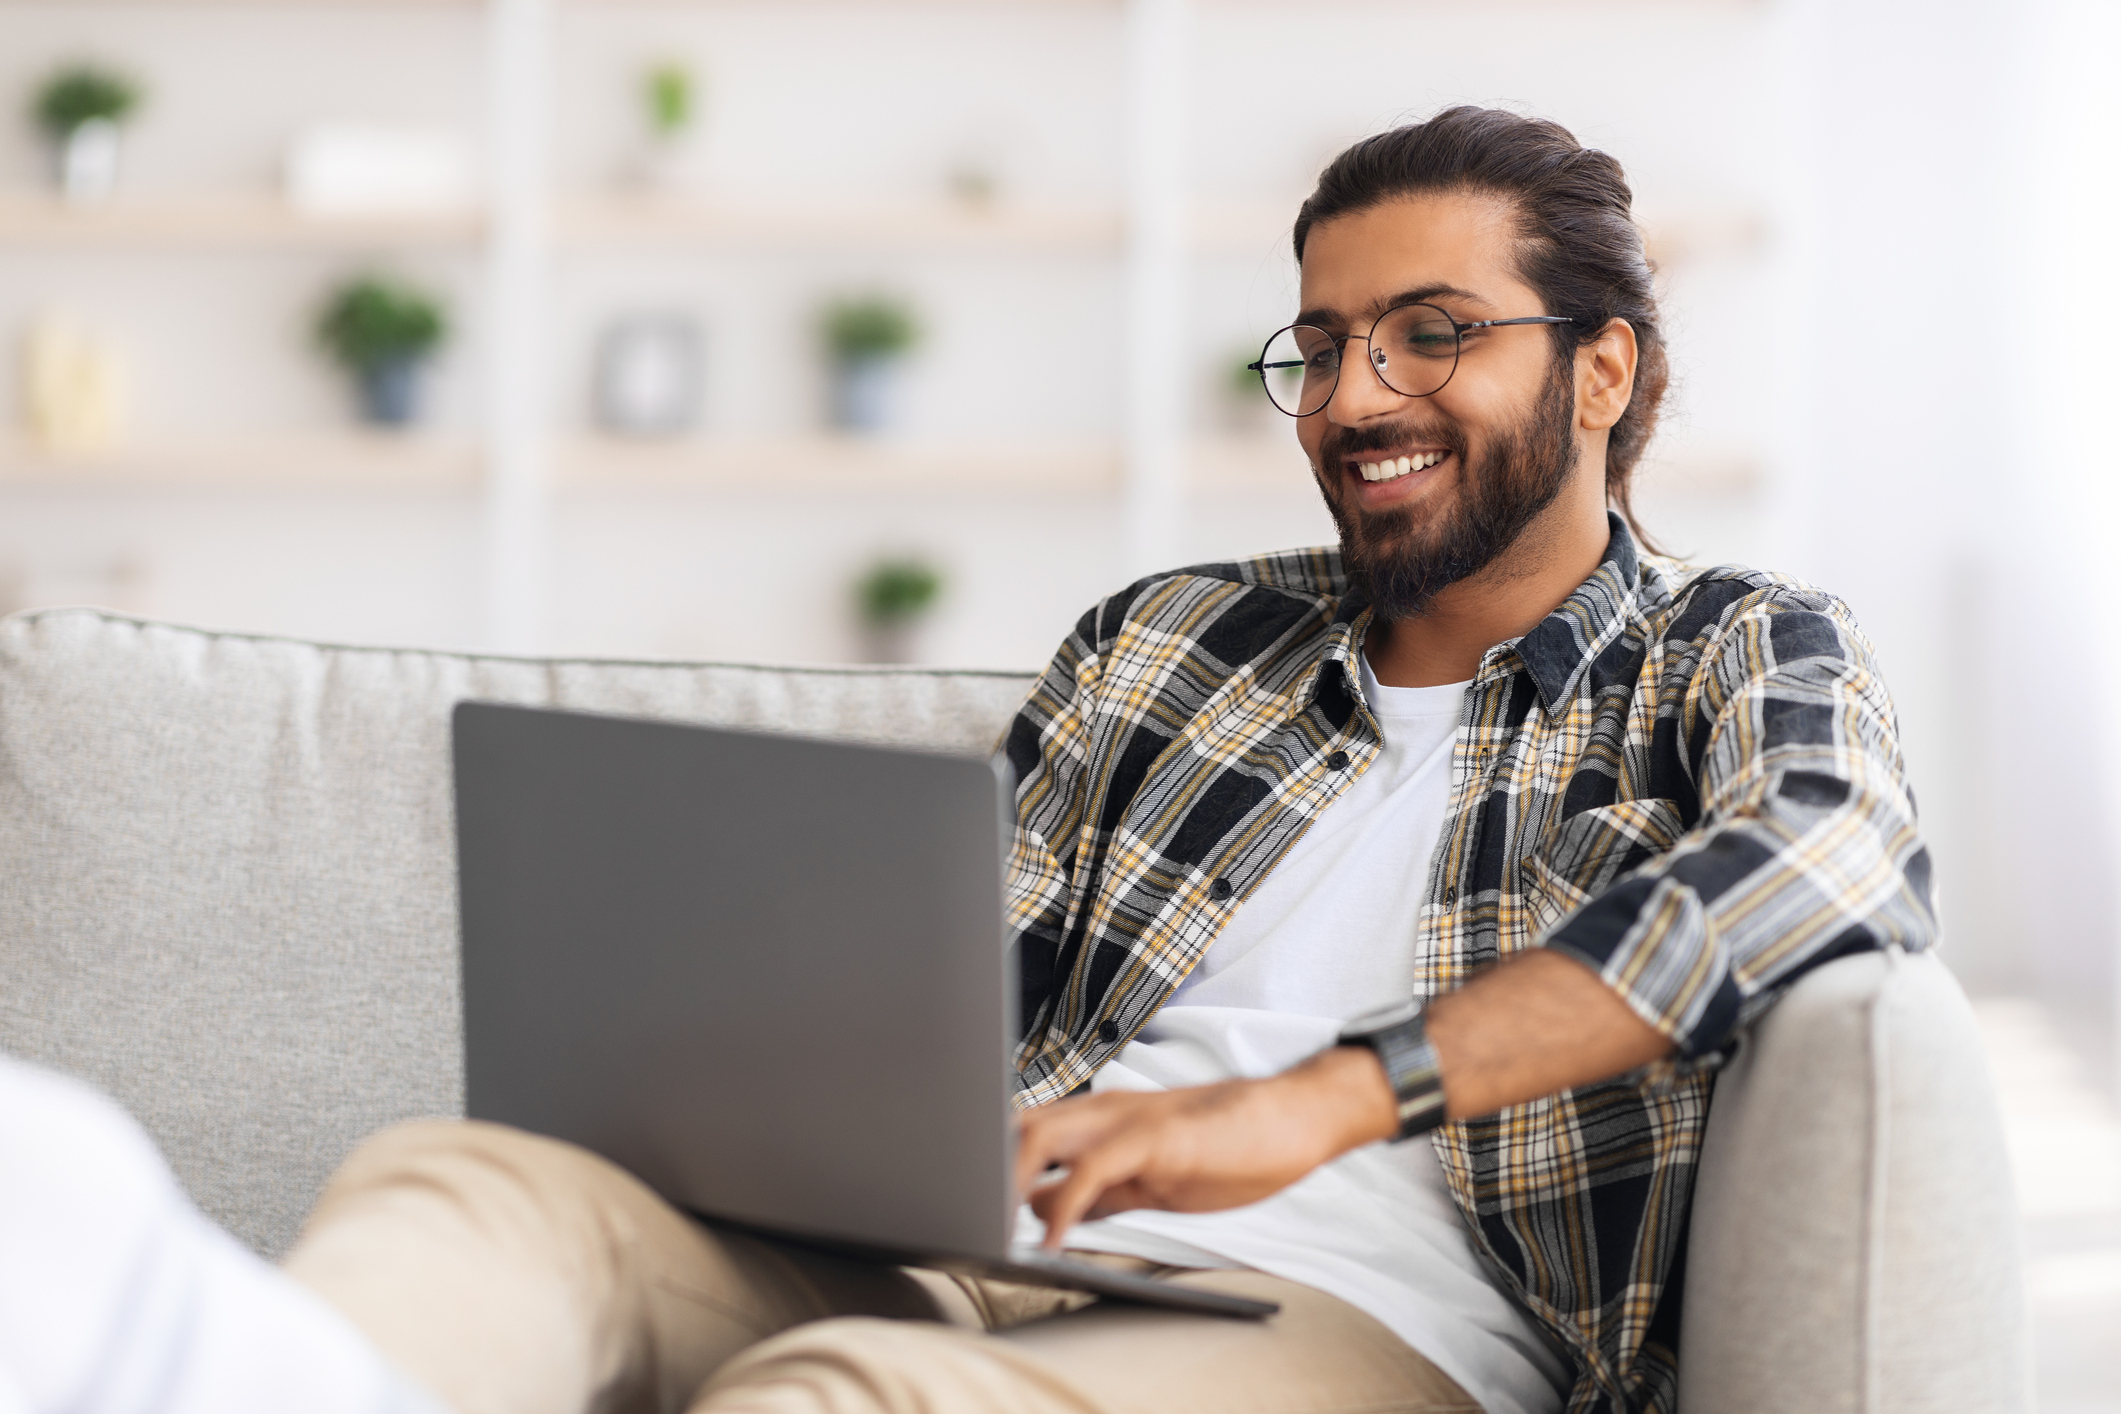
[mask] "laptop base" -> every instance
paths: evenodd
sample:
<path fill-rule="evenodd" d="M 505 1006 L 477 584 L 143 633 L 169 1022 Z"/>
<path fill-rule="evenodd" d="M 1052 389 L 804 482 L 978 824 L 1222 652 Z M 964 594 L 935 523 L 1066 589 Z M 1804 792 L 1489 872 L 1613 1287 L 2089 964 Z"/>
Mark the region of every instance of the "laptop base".
<path fill-rule="evenodd" d="M 1279 1304 L 1178 1284 L 1171 1281 L 1124 1272 L 1035 1248 L 1015 1247 L 1006 1259 L 908 1252 L 813 1234 L 797 1234 L 737 1223 L 693 1212 L 690 1216 L 706 1225 L 734 1228 L 764 1240 L 808 1248 L 840 1257 L 1008 1281 L 1026 1285 L 1083 1291 L 1120 1302 L 1230 1318 L 1260 1320 L 1279 1312 Z"/>
<path fill-rule="evenodd" d="M 1178 1284 L 1170 1281 L 1113 1270 L 1093 1263 L 1031 1251 L 1018 1251 L 1007 1262 L 953 1263 L 941 1268 L 1026 1284 L 1084 1291 L 1122 1302 L 1233 1318 L 1259 1320 L 1278 1313 L 1279 1304 Z"/>

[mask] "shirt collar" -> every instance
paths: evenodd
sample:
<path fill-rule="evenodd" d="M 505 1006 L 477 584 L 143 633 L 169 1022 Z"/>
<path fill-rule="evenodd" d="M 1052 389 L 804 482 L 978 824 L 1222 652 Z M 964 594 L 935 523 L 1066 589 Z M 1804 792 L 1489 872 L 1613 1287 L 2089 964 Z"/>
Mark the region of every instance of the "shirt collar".
<path fill-rule="evenodd" d="M 1600 651 L 1638 615 L 1640 557 L 1632 537 L 1620 515 L 1608 511 L 1609 541 L 1599 566 L 1566 600 L 1517 642 L 1516 651 L 1537 688 L 1549 715 L 1557 714 Z"/>
<path fill-rule="evenodd" d="M 1514 644 L 1514 651 L 1536 687 L 1550 716 L 1558 712 L 1601 649 L 1636 616 L 1640 563 L 1639 553 L 1622 517 L 1608 511 L 1609 540 L 1598 567 L 1565 601 Z M 1329 677 L 1343 686 L 1351 700 L 1361 701 L 1358 655 L 1372 617 L 1371 607 L 1360 591 L 1350 589 L 1338 605 L 1309 681 L 1302 684 L 1296 700 L 1312 702 Z M 1513 646 L 1500 643 L 1484 659 L 1483 672 Z"/>
<path fill-rule="evenodd" d="M 1305 682 L 1301 683 L 1295 697 L 1298 702 L 1315 703 L 1327 682 L 1335 683 L 1352 703 L 1362 701 L 1359 656 L 1372 616 L 1366 597 L 1358 590 L 1350 589 L 1340 600 L 1328 625 L 1322 649 Z"/>

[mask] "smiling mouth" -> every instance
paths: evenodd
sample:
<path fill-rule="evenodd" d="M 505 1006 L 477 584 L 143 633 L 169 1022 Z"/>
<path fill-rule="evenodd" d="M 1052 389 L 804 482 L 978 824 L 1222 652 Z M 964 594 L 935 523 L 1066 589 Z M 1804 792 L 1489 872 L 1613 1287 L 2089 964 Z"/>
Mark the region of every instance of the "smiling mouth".
<path fill-rule="evenodd" d="M 1390 481 L 1441 462 L 1450 454 L 1446 451 L 1438 450 L 1371 461 L 1353 461 L 1353 467 L 1366 482 Z"/>

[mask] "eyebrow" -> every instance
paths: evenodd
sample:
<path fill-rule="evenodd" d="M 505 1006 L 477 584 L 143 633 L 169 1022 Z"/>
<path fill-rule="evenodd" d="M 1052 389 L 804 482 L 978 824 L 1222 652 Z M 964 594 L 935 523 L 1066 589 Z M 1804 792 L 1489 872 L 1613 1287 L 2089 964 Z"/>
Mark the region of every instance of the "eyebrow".
<path fill-rule="evenodd" d="M 1432 283 L 1397 293 L 1372 302 L 1365 312 L 1373 318 L 1392 308 L 1411 303 L 1427 302 L 1446 297 L 1492 307 L 1492 302 L 1477 293 L 1443 283 Z M 1301 311 L 1292 322 L 1324 328 L 1347 322 L 1338 311 L 1323 306 Z"/>

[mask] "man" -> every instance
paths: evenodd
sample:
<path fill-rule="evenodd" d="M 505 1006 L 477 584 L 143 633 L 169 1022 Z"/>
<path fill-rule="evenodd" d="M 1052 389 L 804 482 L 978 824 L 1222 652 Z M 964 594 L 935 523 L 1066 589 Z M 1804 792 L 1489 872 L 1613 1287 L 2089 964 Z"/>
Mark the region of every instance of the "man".
<path fill-rule="evenodd" d="M 1742 569 L 1693 570 L 1643 552 L 1629 529 L 1628 490 L 1667 379 L 1656 305 L 1622 169 L 1552 124 L 1463 107 L 1357 144 L 1330 164 L 1295 224 L 1303 310 L 1260 360 L 1340 529 L 1341 546 L 1149 577 L 1085 614 L 1003 739 L 1020 783 L 1009 895 L 1023 982 L 1021 1182 L 1046 1242 L 1284 1304 L 1262 1325 L 1073 1304 L 1066 1296 L 842 1264 L 686 1222 L 599 1159 L 490 1126 L 416 1126 L 375 1140 L 335 1180 L 289 1266 L 458 1409 L 578 1409 L 593 1400 L 713 1411 L 1670 1410 L 1675 1400 L 1680 1292 L 1691 1187 L 1717 1059 L 1798 974 L 1854 949 L 1929 946 L 1937 927 L 1887 694 L 1844 606 L 1793 581 Z"/>

